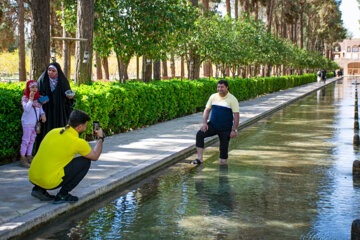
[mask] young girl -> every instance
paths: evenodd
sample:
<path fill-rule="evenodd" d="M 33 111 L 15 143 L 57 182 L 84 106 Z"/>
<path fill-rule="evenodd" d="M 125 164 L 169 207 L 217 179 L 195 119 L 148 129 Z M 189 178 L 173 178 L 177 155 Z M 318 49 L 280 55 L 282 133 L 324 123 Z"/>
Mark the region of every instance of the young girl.
<path fill-rule="evenodd" d="M 46 121 L 46 117 L 41 105 L 37 100 L 40 96 L 38 90 L 38 86 L 36 81 L 30 80 L 27 84 L 24 94 L 21 100 L 23 109 L 24 111 L 21 119 L 23 130 L 22 142 L 21 144 L 20 153 L 21 157 L 20 162 L 20 166 L 25 167 L 29 169 L 32 158 L 32 152 L 35 139 L 36 135 L 36 129 L 35 131 L 37 121 L 41 119 L 43 123 Z"/>

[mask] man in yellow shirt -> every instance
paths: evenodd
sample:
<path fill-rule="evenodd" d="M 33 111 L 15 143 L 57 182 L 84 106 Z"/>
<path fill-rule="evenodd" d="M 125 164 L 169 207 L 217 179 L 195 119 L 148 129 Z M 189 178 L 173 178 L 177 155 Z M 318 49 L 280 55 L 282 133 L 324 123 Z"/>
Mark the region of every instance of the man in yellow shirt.
<path fill-rule="evenodd" d="M 93 150 L 84 139 L 79 138 L 79 135 L 86 130 L 88 121 L 91 119 L 85 112 L 78 110 L 74 110 L 70 115 L 68 125 L 64 128 L 57 128 L 50 131 L 45 137 L 41 143 L 37 153 L 32 162 L 29 171 L 29 179 L 34 185 L 31 195 L 43 201 L 49 201 L 54 200 L 53 204 L 68 202 L 72 203 L 78 201 L 78 197 L 72 195 L 68 193 L 75 188 L 86 175 L 91 165 L 91 160 L 97 161 L 102 151 L 102 147 L 104 139 L 103 131 L 100 129 L 95 132 L 99 140 Z M 46 190 L 61 188 L 56 196 L 50 195 Z M 82 156 L 75 157 L 78 153 Z"/>
<path fill-rule="evenodd" d="M 217 93 L 212 94 L 209 99 L 206 105 L 203 115 L 203 124 L 201 128 L 197 133 L 196 138 L 196 144 L 197 154 L 198 158 L 192 161 L 191 164 L 201 164 L 203 161 L 204 139 L 211 136 L 218 135 L 220 144 L 220 162 L 225 163 L 228 157 L 228 149 L 230 138 L 235 138 L 237 134 L 237 130 L 239 125 L 239 103 L 237 99 L 229 92 L 229 88 L 227 80 L 219 80 L 217 86 Z M 208 123 L 208 118 L 211 112 L 210 120 Z"/>

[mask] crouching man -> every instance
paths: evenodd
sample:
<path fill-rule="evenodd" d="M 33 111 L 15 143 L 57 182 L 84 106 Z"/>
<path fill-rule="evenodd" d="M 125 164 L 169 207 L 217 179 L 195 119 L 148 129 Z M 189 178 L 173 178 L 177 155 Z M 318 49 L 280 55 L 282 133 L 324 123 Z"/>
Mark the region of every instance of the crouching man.
<path fill-rule="evenodd" d="M 97 161 L 102 151 L 104 137 L 102 129 L 97 130 L 95 133 L 99 140 L 93 150 L 90 146 L 84 139 L 79 138 L 79 135 L 86 130 L 88 121 L 91 119 L 85 112 L 78 110 L 74 110 L 70 115 L 68 125 L 64 128 L 57 128 L 50 131 L 41 142 L 39 149 L 31 164 L 29 171 L 29 180 L 35 185 L 32 190 L 31 195 L 43 201 L 49 201 L 54 200 L 53 203 L 57 204 L 66 202 L 73 203 L 78 201 L 78 197 L 73 196 L 69 193 L 77 186 L 87 173 L 91 164 L 91 160 Z M 58 189 L 60 189 L 56 196 L 50 195 L 47 190 Z M 75 157 L 78 153 L 82 156 Z"/>

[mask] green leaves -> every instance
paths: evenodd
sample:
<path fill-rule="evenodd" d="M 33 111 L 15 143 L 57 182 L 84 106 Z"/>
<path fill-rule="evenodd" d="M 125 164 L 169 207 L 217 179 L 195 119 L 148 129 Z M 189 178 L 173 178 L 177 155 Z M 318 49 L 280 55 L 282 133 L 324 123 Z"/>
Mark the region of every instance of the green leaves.
<path fill-rule="evenodd" d="M 127 63 L 131 57 L 144 55 L 148 58 L 156 60 L 165 59 L 168 55 L 173 54 L 180 56 L 186 56 L 188 63 L 195 56 L 201 56 L 197 64 L 209 60 L 223 68 L 254 65 L 264 65 L 281 66 L 302 69 L 315 69 L 322 68 L 333 69 L 337 67 L 334 63 L 327 60 L 319 53 L 299 49 L 296 45 L 286 39 L 278 38 L 267 32 L 264 21 L 257 21 L 246 15 L 241 16 L 236 20 L 227 16 L 223 17 L 212 12 L 202 16 L 199 9 L 190 5 L 188 0 L 150 0 L 146 1 L 140 0 L 95 0 L 95 15 L 94 24 L 95 28 L 94 47 L 95 51 L 103 57 L 108 56 L 113 50 L 123 62 Z M 324 10 L 336 10 L 337 6 L 331 3 L 322 5 L 319 19 L 324 23 L 319 31 L 320 35 L 328 36 L 332 32 L 330 42 L 341 39 L 343 32 L 337 15 Z M 76 25 L 76 0 L 66 0 L 65 3 L 63 24 L 70 30 Z M 287 1 L 288 7 L 284 14 L 292 19 L 291 13 L 295 13 L 299 10 L 296 4 Z"/>

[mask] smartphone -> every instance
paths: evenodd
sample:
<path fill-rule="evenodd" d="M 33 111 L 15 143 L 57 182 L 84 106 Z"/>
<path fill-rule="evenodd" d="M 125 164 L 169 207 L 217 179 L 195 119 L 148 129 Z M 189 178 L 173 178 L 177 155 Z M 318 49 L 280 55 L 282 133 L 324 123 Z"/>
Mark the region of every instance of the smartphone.
<path fill-rule="evenodd" d="M 44 97 L 40 97 L 36 100 L 38 100 L 38 102 L 42 103 L 46 101 L 49 101 L 49 97 L 47 96 L 42 96 Z"/>
<path fill-rule="evenodd" d="M 100 129 L 100 126 L 98 121 L 93 121 L 93 133 L 94 135 L 96 131 Z"/>

